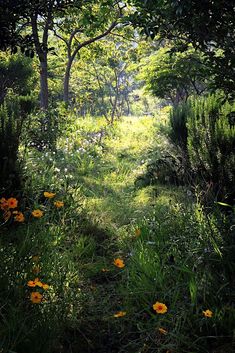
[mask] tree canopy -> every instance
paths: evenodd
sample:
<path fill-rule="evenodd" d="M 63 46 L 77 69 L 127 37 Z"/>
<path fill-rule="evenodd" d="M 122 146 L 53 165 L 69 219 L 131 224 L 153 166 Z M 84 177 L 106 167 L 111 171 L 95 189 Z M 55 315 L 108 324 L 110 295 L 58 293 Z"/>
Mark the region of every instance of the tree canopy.
<path fill-rule="evenodd" d="M 160 39 L 167 39 L 173 41 L 175 45 L 175 50 L 182 51 L 187 50 L 189 44 L 193 44 L 194 48 L 199 48 L 205 55 L 215 74 L 215 84 L 216 88 L 221 88 L 228 93 L 235 90 L 235 76 L 233 67 L 235 62 L 235 10 L 234 1 L 226 0 L 194 0 L 190 1 L 184 0 L 180 1 L 176 0 L 169 1 L 153 0 L 139 1 L 141 0 L 128 0 L 134 7 L 133 12 L 129 17 L 132 24 L 136 27 L 141 28 L 141 32 L 153 39 L 156 35 Z"/>

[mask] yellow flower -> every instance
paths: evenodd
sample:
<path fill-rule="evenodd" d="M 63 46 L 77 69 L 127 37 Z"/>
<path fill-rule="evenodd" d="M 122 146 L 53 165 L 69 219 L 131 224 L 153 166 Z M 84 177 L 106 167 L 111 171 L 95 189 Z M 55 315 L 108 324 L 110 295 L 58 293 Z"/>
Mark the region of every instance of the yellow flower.
<path fill-rule="evenodd" d="M 49 198 L 53 198 L 56 194 L 57 193 L 44 192 L 44 197 Z"/>
<path fill-rule="evenodd" d="M 17 199 L 15 198 L 11 198 L 13 197 L 9 198 L 7 201 L 8 205 L 9 208 L 13 208 L 13 209 L 17 207 L 18 203 Z"/>
<path fill-rule="evenodd" d="M 42 294 L 41 294 L 38 292 L 32 292 L 30 298 L 30 299 L 32 302 L 33 303 L 41 303 L 42 299 Z"/>
<path fill-rule="evenodd" d="M 8 210 L 9 211 L 6 210 L 3 215 L 4 220 L 7 221 L 9 220 L 11 216 L 11 212 Z"/>
<path fill-rule="evenodd" d="M 55 207 L 60 208 L 64 206 L 64 202 L 60 201 L 55 201 L 54 203 Z"/>
<path fill-rule="evenodd" d="M 41 210 L 37 209 L 33 211 L 32 212 L 33 217 L 37 218 L 41 218 L 43 216 L 43 212 Z"/>
<path fill-rule="evenodd" d="M 158 328 L 159 333 L 164 334 L 162 335 L 166 335 L 168 333 L 167 330 L 166 330 L 163 328 Z"/>
<path fill-rule="evenodd" d="M 164 303 L 156 302 L 157 303 L 153 304 L 153 309 L 159 314 L 163 314 L 167 312 L 167 307 Z"/>
<path fill-rule="evenodd" d="M 114 317 L 116 317 L 117 318 L 122 317 L 126 315 L 126 312 L 124 311 L 120 311 L 116 313 L 115 312 Z"/>
<path fill-rule="evenodd" d="M 3 210 L 7 210 L 9 208 L 8 203 L 8 202 L 5 198 L 1 198 L 0 201 L 0 208 Z"/>
<path fill-rule="evenodd" d="M 42 284 L 42 288 L 45 290 L 49 289 L 49 285 L 47 284 Z"/>
<path fill-rule="evenodd" d="M 135 234 L 137 237 L 141 235 L 141 230 L 138 228 L 135 229 Z"/>
<path fill-rule="evenodd" d="M 40 278 L 35 278 L 34 281 L 36 286 L 41 287 L 43 287 L 43 283 L 38 279 Z"/>
<path fill-rule="evenodd" d="M 203 315 L 206 317 L 212 318 L 211 317 L 213 316 L 213 312 L 211 310 L 207 309 L 208 310 L 203 311 Z"/>
<path fill-rule="evenodd" d="M 39 278 L 36 278 L 33 280 L 28 281 L 27 285 L 30 287 L 37 287 L 35 286 L 43 287 L 43 285 L 41 281 L 40 282 Z"/>
<path fill-rule="evenodd" d="M 124 260 L 122 260 L 118 258 L 116 259 L 114 259 L 114 264 L 116 267 L 123 268 L 125 267 L 125 265 L 123 261 Z"/>
<path fill-rule="evenodd" d="M 25 220 L 25 218 L 22 212 L 18 212 L 14 218 L 15 221 L 20 222 L 24 222 Z"/>

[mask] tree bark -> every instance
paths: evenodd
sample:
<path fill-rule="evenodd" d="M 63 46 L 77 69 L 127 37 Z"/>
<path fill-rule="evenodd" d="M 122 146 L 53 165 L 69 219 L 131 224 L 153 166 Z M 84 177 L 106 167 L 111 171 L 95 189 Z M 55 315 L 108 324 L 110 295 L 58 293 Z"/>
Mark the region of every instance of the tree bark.
<path fill-rule="evenodd" d="M 45 111 L 48 110 L 48 73 L 47 52 L 48 36 L 49 26 L 51 22 L 52 17 L 52 13 L 50 11 L 46 20 L 44 28 L 43 33 L 42 43 L 40 43 L 39 34 L 38 24 L 37 22 L 38 18 L 37 14 L 32 15 L 31 18 L 31 23 L 33 36 L 35 47 L 36 52 L 40 63 L 40 108 Z"/>
<path fill-rule="evenodd" d="M 64 79 L 64 86 L 63 99 L 66 104 L 70 103 L 69 102 L 69 85 L 71 68 L 74 60 L 76 56 L 80 49 L 108 35 L 117 24 L 117 21 L 114 21 L 106 31 L 105 31 L 101 34 L 87 40 L 77 45 L 77 46 L 73 52 L 72 54 L 72 43 L 75 36 L 78 32 L 79 31 L 75 29 L 71 34 L 70 38 L 68 42 L 60 36 L 57 33 L 56 35 L 66 43 L 68 55 L 68 59 Z"/>
<path fill-rule="evenodd" d="M 73 61 L 72 57 L 71 59 L 70 57 L 67 62 L 67 63 L 64 79 L 64 95 L 63 93 L 64 102 L 65 102 L 67 106 L 69 102 L 69 86 L 70 74 Z"/>
<path fill-rule="evenodd" d="M 47 57 L 48 56 L 44 55 L 43 61 L 41 57 L 40 62 L 40 108 L 43 110 L 47 110 L 48 108 L 48 72 Z"/>

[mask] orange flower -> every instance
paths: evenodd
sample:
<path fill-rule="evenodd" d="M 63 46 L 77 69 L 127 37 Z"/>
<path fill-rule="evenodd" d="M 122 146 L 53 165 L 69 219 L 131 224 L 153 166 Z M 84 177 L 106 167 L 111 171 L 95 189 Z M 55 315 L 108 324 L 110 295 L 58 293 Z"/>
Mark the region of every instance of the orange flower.
<path fill-rule="evenodd" d="M 126 312 L 124 311 L 120 311 L 116 313 L 113 315 L 113 316 L 117 318 L 122 317 L 126 315 Z"/>
<path fill-rule="evenodd" d="M 8 205 L 8 207 L 13 209 L 17 207 L 18 203 L 18 200 L 15 198 L 11 198 L 13 197 L 9 198 L 7 201 Z"/>
<path fill-rule="evenodd" d="M 41 218 L 43 216 L 43 212 L 41 210 L 37 209 L 33 211 L 32 212 L 32 216 L 36 218 Z"/>
<path fill-rule="evenodd" d="M 118 258 L 116 259 L 114 259 L 114 264 L 116 267 L 123 268 L 125 267 L 125 265 L 123 261 L 124 260 L 122 260 Z"/>
<path fill-rule="evenodd" d="M 64 202 L 60 201 L 55 201 L 54 203 L 55 207 L 60 208 L 64 206 Z"/>
<path fill-rule="evenodd" d="M 49 198 L 53 198 L 56 194 L 57 193 L 44 192 L 44 197 Z"/>
<path fill-rule="evenodd" d="M 41 303 L 43 295 L 38 292 L 32 292 L 30 298 L 30 299 L 32 302 L 33 303 Z"/>
<path fill-rule="evenodd" d="M 24 222 L 25 220 L 25 218 L 22 212 L 18 212 L 14 218 L 15 221 L 20 222 Z"/>
<path fill-rule="evenodd" d="M 164 303 L 156 302 L 157 303 L 153 304 L 153 309 L 159 314 L 163 314 L 167 312 L 167 307 Z"/>
<path fill-rule="evenodd" d="M 137 237 L 141 235 L 141 230 L 138 228 L 135 229 L 135 234 Z"/>
<path fill-rule="evenodd" d="M 30 287 L 34 287 L 38 286 L 39 287 L 43 287 L 43 285 L 41 281 L 40 282 L 39 278 L 36 278 L 33 280 L 28 281 L 27 285 Z"/>
<path fill-rule="evenodd" d="M 203 311 L 203 315 L 206 317 L 212 318 L 211 317 L 213 316 L 213 312 L 211 310 L 207 309 L 206 311 Z"/>
<path fill-rule="evenodd" d="M 49 285 L 47 284 L 42 284 L 42 288 L 45 290 L 49 289 Z"/>
<path fill-rule="evenodd" d="M 0 201 L 0 208 L 3 210 L 7 210 L 9 208 L 8 203 L 8 202 L 5 198 L 1 198 Z"/>
<path fill-rule="evenodd" d="M 40 278 L 35 278 L 35 280 L 34 281 L 36 286 L 41 287 L 43 286 L 42 282 L 38 279 Z"/>
<path fill-rule="evenodd" d="M 35 287 L 36 286 L 35 281 L 31 280 L 29 281 L 28 281 L 27 285 L 30 287 Z"/>

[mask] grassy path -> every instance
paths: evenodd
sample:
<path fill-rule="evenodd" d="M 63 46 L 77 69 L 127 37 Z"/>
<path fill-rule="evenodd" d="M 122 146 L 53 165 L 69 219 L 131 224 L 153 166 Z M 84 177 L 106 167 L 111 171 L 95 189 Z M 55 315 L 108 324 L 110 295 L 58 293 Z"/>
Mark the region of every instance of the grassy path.
<path fill-rule="evenodd" d="M 147 218 L 153 214 L 153 204 L 166 205 L 171 197 L 174 197 L 174 192 L 159 187 L 156 195 L 156 187 L 148 186 L 144 188 L 136 188 L 135 183 L 136 177 L 142 173 L 147 155 L 147 151 L 156 137 L 156 130 L 154 118 L 127 118 L 115 127 L 115 133 L 105 138 L 103 145 L 104 152 L 101 159 L 94 159 L 91 169 L 80 176 L 80 183 L 81 187 L 79 191 L 83 196 L 83 206 L 87 215 L 82 229 L 84 241 L 82 245 L 83 256 L 79 259 L 83 274 L 83 288 L 84 296 L 83 307 L 77 327 L 70 333 L 73 337 L 71 350 L 83 353 L 87 352 L 92 353 L 111 353 L 120 352 L 120 345 L 126 339 L 128 324 L 124 325 L 113 316 L 115 312 L 122 309 L 122 295 L 118 292 L 119 284 L 122 279 L 122 271 L 116 269 L 113 263 L 114 258 L 126 259 L 132 242 L 135 237 L 135 229 Z M 81 251 L 81 243 L 78 251 Z"/>
<path fill-rule="evenodd" d="M 56 151 L 38 151 L 33 149 L 28 152 L 25 172 L 29 181 L 24 197 L 19 200 L 18 209 L 24 213 L 25 221 L 16 225 L 13 214 L 2 229 L 1 246 L 1 265 L 2 299 L 4 304 L 1 308 L 0 336 L 6 338 L 0 345 L 0 352 L 35 353 L 210 353 L 234 352 L 232 330 L 234 326 L 234 313 L 231 302 L 233 287 L 229 287 L 233 263 L 224 255 L 224 236 L 213 214 L 209 214 L 187 194 L 185 188 L 175 188 L 170 185 L 144 185 L 137 177 L 143 175 L 149 158 L 148 149 L 153 149 L 154 155 L 161 151 L 168 151 L 168 146 L 158 127 L 157 121 L 149 117 L 139 118 L 129 117 L 108 128 L 98 119 L 73 119 L 64 130 Z M 123 260 L 124 267 L 115 266 L 114 259 Z M 99 132 L 105 129 L 106 133 L 101 140 Z M 33 217 L 34 211 L 40 211 L 40 217 Z M 53 194 L 52 199 L 45 196 L 48 192 Z M 227 225 L 225 221 L 223 233 L 227 233 Z M 158 312 L 159 305 L 165 312 Z M 57 207 L 58 200 L 62 207 Z M 37 302 L 32 300 L 37 295 Z"/>

